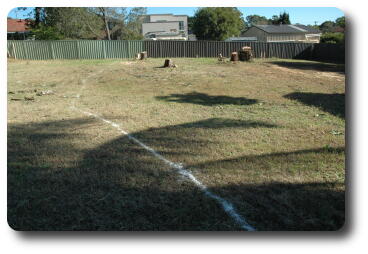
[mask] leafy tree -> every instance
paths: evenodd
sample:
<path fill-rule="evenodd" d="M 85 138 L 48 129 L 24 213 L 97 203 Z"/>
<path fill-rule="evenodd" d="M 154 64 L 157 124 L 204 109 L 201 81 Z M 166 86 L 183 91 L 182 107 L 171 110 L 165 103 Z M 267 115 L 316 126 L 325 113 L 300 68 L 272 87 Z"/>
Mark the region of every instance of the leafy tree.
<path fill-rule="evenodd" d="M 285 12 L 281 13 L 280 12 L 279 16 L 275 15 L 273 15 L 271 20 L 269 20 L 270 23 L 275 25 L 282 24 L 291 24 L 289 14 Z"/>
<path fill-rule="evenodd" d="M 111 40 L 111 34 L 122 28 L 124 24 L 124 20 L 126 17 L 126 8 L 122 7 L 121 8 L 105 7 L 98 7 L 94 8 L 90 8 L 90 11 L 96 14 L 100 18 L 104 25 L 104 29 L 108 40 Z"/>
<path fill-rule="evenodd" d="M 146 13 L 146 8 L 139 7 L 133 8 L 132 7 L 128 13 L 127 8 L 107 8 L 103 7 L 93 8 L 71 7 L 35 7 L 33 11 L 34 21 L 31 25 L 36 34 L 37 33 L 36 39 L 47 38 L 85 39 L 104 38 L 103 31 L 105 31 L 106 37 L 108 39 L 126 39 L 130 40 L 137 39 L 142 39 L 141 32 L 141 26 L 143 19 L 143 17 Z M 52 36 L 41 35 L 44 33 L 49 34 L 52 32 L 58 35 Z"/>
<path fill-rule="evenodd" d="M 45 10 L 45 18 L 44 22 L 46 26 L 50 26 L 56 29 L 63 37 L 71 39 L 88 39 L 97 38 L 101 37 L 101 32 L 103 25 L 100 19 L 96 14 L 89 12 L 87 8 L 73 7 L 46 7 Z"/>
<path fill-rule="evenodd" d="M 249 27 L 253 26 L 254 25 L 265 25 L 269 24 L 269 20 L 266 17 L 257 15 L 248 15 L 246 18 L 246 26 Z"/>
<path fill-rule="evenodd" d="M 334 33 L 328 32 L 323 34 L 322 35 L 320 41 L 322 43 L 342 44 L 345 43 L 345 38 L 344 33 Z"/>
<path fill-rule="evenodd" d="M 198 39 L 203 40 L 224 40 L 232 36 L 238 36 L 243 29 L 244 29 L 245 23 L 242 17 L 242 13 L 238 9 L 234 7 L 207 7 L 205 8 L 199 8 L 194 15 L 192 27 L 194 33 Z"/>
<path fill-rule="evenodd" d="M 340 27 L 345 28 L 345 17 L 343 16 L 341 17 L 340 17 L 335 20 L 335 24 Z"/>
<path fill-rule="evenodd" d="M 125 40 L 139 40 L 143 39 L 142 32 L 142 25 L 144 17 L 147 13 L 147 8 L 141 7 L 133 7 L 129 12 L 125 21 L 125 27 L 122 32 L 122 36 L 121 38 Z"/>
<path fill-rule="evenodd" d="M 190 32 L 194 31 L 193 30 L 194 17 L 188 17 L 188 31 Z"/>
<path fill-rule="evenodd" d="M 274 14 L 270 20 L 269 18 L 269 24 L 279 24 L 278 21 L 279 23 L 278 19 L 279 21 L 279 16 L 275 15 Z"/>
<path fill-rule="evenodd" d="M 329 32 L 333 32 L 334 26 L 335 28 L 335 23 L 332 21 L 326 21 L 322 23 L 319 27 L 320 31 L 322 31 L 324 33 Z"/>
<path fill-rule="evenodd" d="M 141 25 L 143 21 L 143 17 L 146 13 L 146 8 L 140 7 L 136 7 L 131 9 L 128 14 L 127 8 L 123 7 L 118 8 L 110 7 L 98 7 L 96 8 L 90 8 L 91 12 L 96 13 L 104 23 L 104 29 L 108 40 L 115 39 L 142 39 L 141 32 Z"/>
<path fill-rule="evenodd" d="M 38 27 L 31 30 L 31 34 L 35 37 L 36 40 L 59 40 L 64 38 L 54 27 L 50 26 L 46 26 L 42 24 L 40 24 L 37 26 Z"/>

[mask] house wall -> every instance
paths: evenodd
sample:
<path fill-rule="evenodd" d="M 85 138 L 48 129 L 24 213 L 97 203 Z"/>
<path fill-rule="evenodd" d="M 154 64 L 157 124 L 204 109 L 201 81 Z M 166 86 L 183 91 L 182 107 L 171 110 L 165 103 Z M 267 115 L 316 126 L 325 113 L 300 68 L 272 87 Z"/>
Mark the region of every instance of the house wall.
<path fill-rule="evenodd" d="M 242 37 L 257 37 L 257 40 L 262 42 L 266 41 L 266 33 L 262 30 L 255 27 L 250 27 L 246 32 L 242 34 Z"/>
<path fill-rule="evenodd" d="M 255 27 L 250 27 L 246 32 L 242 34 L 242 36 L 247 37 L 257 37 L 258 42 L 288 42 L 292 41 L 303 42 L 320 43 L 320 35 L 318 34 L 307 34 L 307 36 L 303 33 L 297 34 L 299 33 L 291 34 L 286 33 L 282 34 L 270 34 L 260 29 Z"/>
<path fill-rule="evenodd" d="M 149 22 L 153 22 L 168 21 L 183 21 L 184 25 L 183 32 L 184 32 L 186 37 L 188 36 L 188 17 L 185 15 L 166 15 L 162 14 L 164 15 L 149 15 Z"/>
<path fill-rule="evenodd" d="M 175 32 L 175 33 L 179 32 L 179 22 L 157 22 L 153 23 L 143 23 L 142 25 L 142 29 L 143 37 L 146 33 L 151 32 L 156 32 L 160 31 L 171 32 Z"/>
<path fill-rule="evenodd" d="M 284 42 L 291 41 L 306 41 L 305 34 L 267 34 L 266 42 L 281 42 L 286 41 Z"/>

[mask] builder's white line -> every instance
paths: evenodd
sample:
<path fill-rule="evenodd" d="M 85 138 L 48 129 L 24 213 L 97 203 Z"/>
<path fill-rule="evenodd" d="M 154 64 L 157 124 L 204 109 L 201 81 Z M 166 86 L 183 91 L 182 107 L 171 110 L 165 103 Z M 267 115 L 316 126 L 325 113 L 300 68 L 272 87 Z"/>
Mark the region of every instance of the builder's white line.
<path fill-rule="evenodd" d="M 143 143 L 139 140 L 131 135 L 120 127 L 119 124 L 115 123 L 100 116 L 96 114 L 81 110 L 75 107 L 75 100 L 71 103 L 71 108 L 87 115 L 98 119 L 114 127 L 121 133 L 127 136 L 131 140 L 139 145 L 151 153 L 157 158 L 163 161 L 171 167 L 176 169 L 180 175 L 181 175 L 192 181 L 198 188 L 202 190 L 205 195 L 217 201 L 228 215 L 235 220 L 236 223 L 243 229 L 249 231 L 256 231 L 256 229 L 249 224 L 241 215 L 237 213 L 232 203 L 209 191 L 205 185 L 195 178 L 193 174 L 189 170 L 185 169 L 181 163 L 175 163 L 167 159 L 157 152 L 152 148 Z M 85 88 L 86 80 L 102 72 L 102 69 L 100 72 L 94 73 L 90 75 L 86 78 L 81 80 L 82 85 L 79 92 L 75 97 L 79 100 L 81 92 Z"/>
<path fill-rule="evenodd" d="M 250 225 L 242 216 L 237 213 L 233 205 L 228 201 L 216 195 L 209 191 L 207 187 L 196 178 L 189 170 L 185 169 L 181 163 L 175 163 L 167 159 L 157 152 L 152 148 L 143 143 L 136 138 L 131 135 L 120 127 L 119 124 L 113 122 L 93 113 L 81 110 L 73 106 L 72 105 L 72 109 L 79 111 L 89 116 L 93 117 L 113 126 L 115 128 L 120 132 L 125 135 L 131 140 L 139 145 L 151 153 L 157 158 L 163 161 L 171 167 L 177 169 L 179 174 L 189 179 L 198 187 L 203 191 L 205 195 L 217 201 L 222 207 L 227 214 L 235 220 L 237 224 L 239 224 L 242 229 L 249 231 L 255 231 L 255 228 Z"/>
<path fill-rule="evenodd" d="M 76 94 L 75 99 L 79 99 L 81 95 L 82 90 L 84 90 L 86 85 L 86 80 L 103 72 L 103 70 L 101 70 L 99 71 L 89 75 L 86 79 L 81 79 L 81 82 L 82 84 L 80 88 L 78 93 Z M 73 100 L 71 103 L 72 107 L 75 107 L 76 100 Z"/>

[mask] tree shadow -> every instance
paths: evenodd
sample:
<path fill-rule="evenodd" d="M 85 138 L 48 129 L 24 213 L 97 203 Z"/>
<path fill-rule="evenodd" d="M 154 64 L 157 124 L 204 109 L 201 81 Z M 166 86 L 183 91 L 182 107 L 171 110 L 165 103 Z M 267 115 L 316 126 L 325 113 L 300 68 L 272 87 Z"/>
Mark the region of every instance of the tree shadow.
<path fill-rule="evenodd" d="M 254 226 L 260 231 L 335 231 L 340 229 L 344 226 L 345 220 L 345 192 L 335 187 L 342 187 L 344 184 L 319 182 L 307 183 L 289 183 L 271 182 L 273 183 L 255 184 L 236 184 L 223 186 L 219 188 L 211 188 L 212 191 L 221 195 L 231 201 L 242 215 L 246 217 L 249 223 Z"/>
<path fill-rule="evenodd" d="M 216 202 L 206 196 L 190 182 L 178 176 L 177 172 L 127 137 L 123 136 L 92 149 L 82 149 L 82 145 L 77 143 L 77 139 L 84 139 L 89 142 L 88 137 L 79 136 L 74 131 L 100 122 L 88 118 L 8 126 L 8 221 L 10 226 L 17 230 L 180 230 L 240 230 L 239 226 L 235 224 Z M 202 149 L 217 143 L 208 139 L 203 131 L 210 129 L 214 131 L 224 128 L 246 128 L 275 127 L 271 124 L 225 119 L 210 119 L 202 121 L 160 128 L 153 128 L 132 134 L 138 139 L 154 148 L 160 154 L 168 157 L 179 154 L 183 157 L 194 151 L 196 155 L 200 154 Z"/>
<path fill-rule="evenodd" d="M 250 155 L 224 160 L 210 161 L 190 166 L 196 168 L 209 178 L 213 175 L 216 177 L 227 177 L 232 174 L 244 176 L 244 183 L 211 188 L 214 192 L 232 202 L 247 219 L 250 224 L 257 225 L 257 230 L 338 230 L 345 224 L 345 198 L 344 183 L 334 181 L 318 182 L 305 182 L 295 183 L 289 182 L 295 177 L 296 179 L 303 178 L 307 179 L 311 171 L 317 171 L 321 174 L 327 174 L 326 170 L 336 170 L 334 169 L 319 169 L 320 165 L 335 163 L 338 155 L 342 161 L 337 163 L 344 165 L 343 156 L 345 150 L 344 147 L 328 147 L 315 149 L 307 149 L 289 152 L 281 152 L 259 155 Z M 272 180 L 275 176 L 284 181 Z M 260 179 L 263 179 L 259 184 Z"/>
<path fill-rule="evenodd" d="M 267 63 L 276 65 L 287 68 L 305 70 L 313 70 L 323 72 L 336 72 L 341 74 L 345 74 L 345 65 L 343 64 L 329 63 L 300 61 L 302 62 L 296 61 L 271 61 Z"/>
<path fill-rule="evenodd" d="M 330 94 L 314 93 L 298 92 L 294 92 L 283 96 L 286 98 L 293 100 L 297 100 L 302 103 L 309 106 L 314 106 L 319 108 L 324 111 L 339 117 L 341 118 L 345 118 L 345 94 Z"/>
<path fill-rule="evenodd" d="M 8 222 L 11 227 L 18 230 L 123 230 L 127 231 L 154 230 L 241 230 L 215 201 L 207 197 L 189 181 L 178 176 L 176 171 L 124 135 L 89 150 L 76 142 L 81 138 L 89 142 L 89 137 L 78 134 L 76 130 L 100 123 L 92 118 L 77 119 L 17 125 L 8 124 Z M 259 230 L 338 230 L 344 222 L 344 192 L 339 190 L 341 184 L 316 182 L 312 183 L 262 182 L 245 181 L 238 184 L 217 185 L 210 190 L 232 202 L 239 213 Z M 222 128 L 274 128 L 272 124 L 215 118 L 196 122 L 143 130 L 132 135 L 151 147 L 157 152 L 170 160 L 173 156 L 193 170 L 208 170 L 208 178 L 211 179 L 211 172 L 222 173 L 234 169 L 243 170 L 245 175 L 261 175 L 285 173 L 271 171 L 275 168 L 290 169 L 289 165 L 312 163 L 318 163 L 321 153 L 326 163 L 335 158 L 334 155 L 343 153 L 343 148 L 326 148 L 246 156 L 234 159 L 214 161 L 198 164 L 192 164 L 184 158 L 213 152 L 210 148 L 221 144 L 210 139 L 209 131 L 214 135 L 218 135 Z"/>
<path fill-rule="evenodd" d="M 220 96 L 212 96 L 204 93 L 192 92 L 193 93 L 181 94 L 172 94 L 168 96 L 156 96 L 157 99 L 160 100 L 171 102 L 186 103 L 197 104 L 206 106 L 225 105 L 251 105 L 257 103 L 258 100 L 254 99 L 249 99 L 242 97 Z"/>

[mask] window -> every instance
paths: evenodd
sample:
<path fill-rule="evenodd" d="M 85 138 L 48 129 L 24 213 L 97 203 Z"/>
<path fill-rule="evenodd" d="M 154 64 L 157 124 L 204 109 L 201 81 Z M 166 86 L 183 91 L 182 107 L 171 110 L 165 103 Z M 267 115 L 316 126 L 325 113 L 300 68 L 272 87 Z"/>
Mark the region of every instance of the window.
<path fill-rule="evenodd" d="M 179 21 L 179 30 L 184 30 L 184 21 Z"/>

